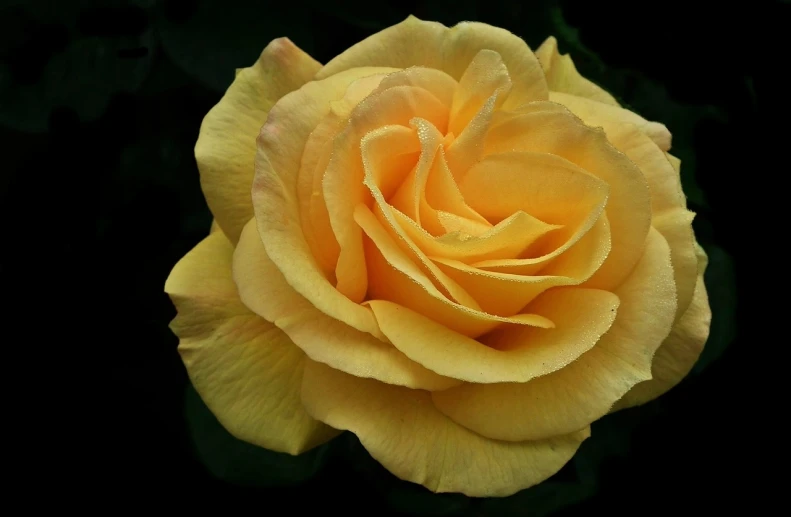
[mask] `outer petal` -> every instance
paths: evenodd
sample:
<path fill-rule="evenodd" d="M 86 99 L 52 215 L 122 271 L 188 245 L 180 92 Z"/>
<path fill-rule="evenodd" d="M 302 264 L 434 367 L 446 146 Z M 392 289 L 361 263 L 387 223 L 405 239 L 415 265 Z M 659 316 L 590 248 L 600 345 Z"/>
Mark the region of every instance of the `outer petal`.
<path fill-rule="evenodd" d="M 275 451 L 299 454 L 330 439 L 340 432 L 312 419 L 301 406 L 299 393 L 305 357 L 282 331 L 245 308 L 239 299 L 231 274 L 233 247 L 222 232 L 214 232 L 200 243 L 175 266 L 164 286 L 179 312 L 170 327 L 180 339 L 179 350 L 195 388 L 223 426 L 238 438 Z"/>
<path fill-rule="evenodd" d="M 579 74 L 569 54 L 561 55 L 558 50 L 556 38 L 551 36 L 535 51 L 545 73 L 548 86 L 551 91 L 563 92 L 594 100 L 615 106 L 619 106 L 615 98 L 603 89 Z"/>
<path fill-rule="evenodd" d="M 256 150 L 256 138 L 270 108 L 284 95 L 300 87 L 313 77 L 322 66 L 285 37 L 274 40 L 265 48 L 258 61 L 252 67 L 239 70 L 235 79 L 219 103 L 210 110 L 203 121 L 195 148 L 195 154 L 200 174 L 202 188 L 208 204 L 219 225 L 232 241 L 236 242 L 243 226 L 253 215 L 250 193 L 254 171 L 253 167 Z"/>
<path fill-rule="evenodd" d="M 434 492 L 461 492 L 470 496 L 505 496 L 541 482 L 559 470 L 574 454 L 582 441 L 589 436 L 589 428 L 573 434 L 540 441 L 511 443 L 494 440 L 476 434 L 456 424 L 435 409 L 427 392 L 401 388 L 347 375 L 317 363 L 311 363 L 307 368 L 302 390 L 303 402 L 311 415 L 335 427 L 352 431 L 375 459 L 400 478 L 423 485 Z"/>
<path fill-rule="evenodd" d="M 467 384 L 431 395 L 438 408 L 457 422 L 482 435 L 505 440 L 540 439 L 581 429 L 606 414 L 615 403 L 636 384 L 651 378 L 651 359 L 670 331 L 676 307 L 674 286 L 668 246 L 659 233 L 653 229 L 649 235 L 645 253 L 625 282 L 614 291 L 621 301 L 614 324 L 594 347 L 567 366 L 555 372 L 521 384 Z"/>
<path fill-rule="evenodd" d="M 670 246 L 678 297 L 677 319 L 683 315 L 692 298 L 697 276 L 697 259 L 695 253 L 695 239 L 691 224 L 694 214 L 686 209 L 686 201 L 679 178 L 670 160 L 660 144 L 664 137 L 652 136 L 646 127 L 648 123 L 630 111 L 574 96 L 563 94 L 551 93 L 551 99 L 563 104 L 590 126 L 601 127 L 614 147 L 623 153 L 639 167 L 646 179 L 651 190 L 652 224 L 665 238 Z M 665 129 L 667 145 L 666 150 L 669 146 L 669 132 Z"/>
<path fill-rule="evenodd" d="M 691 370 L 701 354 L 709 334 L 711 319 L 711 312 L 703 276 L 705 269 L 706 257 L 702 249 L 698 248 L 700 260 L 703 264 L 700 268 L 692 301 L 663 344 L 657 351 L 652 364 L 652 378 L 635 386 L 616 404 L 613 411 L 642 404 L 654 399 L 665 393 L 680 382 Z"/>
<path fill-rule="evenodd" d="M 421 66 L 442 70 L 458 81 L 477 53 L 485 49 L 500 53 L 513 82 L 513 88 L 503 107 L 509 108 L 530 101 L 547 99 L 548 91 L 541 66 L 533 53 L 522 39 L 503 29 L 476 22 L 462 22 L 450 29 L 439 23 L 423 21 L 411 16 L 404 21 L 375 34 L 350 48 L 326 64 L 317 74 L 317 78 L 321 79 L 351 68 L 366 66 L 386 66 L 398 68 Z"/>
<path fill-rule="evenodd" d="M 278 326 L 311 358 L 356 376 L 369 377 L 388 383 L 429 390 L 446 388 L 456 385 L 457 381 L 440 376 L 413 362 L 391 345 L 328 316 L 317 309 L 288 284 L 281 273 L 268 257 L 256 229 L 255 220 L 251 220 L 243 231 L 234 256 L 234 274 L 242 301 L 252 310 Z"/>

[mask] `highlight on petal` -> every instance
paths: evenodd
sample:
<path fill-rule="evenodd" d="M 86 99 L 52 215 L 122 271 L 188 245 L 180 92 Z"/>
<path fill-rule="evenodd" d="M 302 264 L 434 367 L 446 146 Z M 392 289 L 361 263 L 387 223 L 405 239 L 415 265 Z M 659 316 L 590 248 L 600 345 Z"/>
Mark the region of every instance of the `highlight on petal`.
<path fill-rule="evenodd" d="M 212 108 L 203 120 L 195 149 L 196 160 L 200 173 L 201 185 L 209 207 L 218 223 L 228 237 L 235 243 L 243 226 L 253 215 L 250 191 L 253 179 L 257 135 L 267 116 L 268 111 L 280 98 L 311 80 L 321 65 L 286 38 L 279 38 L 274 40 L 265 48 L 257 62 L 251 67 L 239 70 L 233 82 L 219 103 Z"/>
<path fill-rule="evenodd" d="M 233 247 L 223 232 L 213 232 L 177 263 L 166 282 L 165 288 L 179 312 L 170 327 L 180 340 L 178 349 L 193 385 L 211 411 L 228 431 L 239 439 L 276 451 L 298 454 L 327 441 L 340 432 L 310 417 L 300 403 L 300 392 L 305 356 L 282 331 L 246 308 L 239 299 L 231 274 Z"/>
<path fill-rule="evenodd" d="M 688 375 L 702 352 L 709 335 L 711 319 L 711 313 L 704 278 L 706 256 L 702 249 L 698 248 L 702 264 L 700 268 L 692 300 L 682 317 L 677 321 L 670 334 L 657 351 L 652 364 L 652 378 L 636 385 L 613 407 L 614 411 L 646 403 L 666 393 Z"/>
<path fill-rule="evenodd" d="M 676 310 L 675 291 L 669 248 L 659 232 L 651 230 L 643 256 L 624 282 L 613 292 L 621 301 L 614 323 L 592 348 L 563 368 L 525 383 L 469 384 L 431 394 L 438 409 L 460 424 L 479 434 L 502 440 L 516 441 L 541 439 L 582 429 L 602 416 L 635 385 L 651 378 L 651 365 L 654 354 L 670 332 Z"/>
<path fill-rule="evenodd" d="M 580 444 L 590 433 L 589 427 L 574 433 L 545 440 L 514 443 L 493 440 L 470 431 L 456 424 L 435 409 L 427 392 L 402 388 L 348 375 L 311 361 L 303 378 L 302 399 L 308 413 L 336 428 L 348 430 L 356 434 L 362 444 L 377 461 L 399 478 L 422 485 L 434 492 L 459 492 L 476 497 L 493 497 L 506 496 L 541 482 L 555 473 L 574 455 Z"/>
<path fill-rule="evenodd" d="M 248 308 L 280 328 L 300 348 L 312 359 L 355 376 L 371 378 L 387 383 L 428 390 L 444 389 L 459 384 L 455 380 L 443 377 L 412 361 L 390 344 L 372 335 L 355 329 L 344 323 L 325 314 L 317 309 L 289 285 L 277 267 L 269 258 L 257 232 L 255 220 L 251 220 L 243 231 L 233 259 L 233 275 L 238 286 L 241 299 Z M 357 306 L 361 310 L 371 313 L 369 308 Z"/>
<path fill-rule="evenodd" d="M 570 55 L 561 55 L 558 50 L 556 37 L 550 36 L 539 47 L 536 51 L 536 55 L 544 71 L 549 89 L 554 92 L 562 92 L 578 96 L 614 106 L 620 106 L 614 97 L 596 84 L 585 78 L 577 71 Z"/>
<path fill-rule="evenodd" d="M 547 99 L 548 91 L 543 71 L 535 55 L 522 39 L 506 30 L 477 22 L 462 22 L 451 28 L 436 22 L 423 21 L 411 16 L 402 22 L 373 35 L 351 47 L 330 61 L 315 76 L 322 79 L 355 67 L 374 66 L 385 66 L 397 68 L 420 66 L 442 70 L 456 80 L 460 79 L 479 51 L 486 49 L 498 53 L 507 67 L 513 86 L 509 95 L 503 106 L 509 109 L 530 101 Z"/>
<path fill-rule="evenodd" d="M 587 126 L 578 118 L 567 110 L 554 103 L 536 103 L 527 106 L 530 111 L 524 111 L 516 116 L 501 118 L 489 131 L 486 141 L 486 154 L 523 151 L 552 154 L 564 158 L 589 173 L 603 180 L 610 188 L 606 209 L 611 231 L 611 248 L 606 261 L 588 282 L 587 286 L 609 290 L 620 284 L 638 261 L 643 252 L 643 245 L 651 224 L 651 197 L 647 181 L 638 167 L 610 144 L 604 132 Z"/>
<path fill-rule="evenodd" d="M 518 325 L 505 325 L 476 340 L 453 331 L 416 312 L 391 302 L 379 300 L 369 302 L 384 332 L 397 348 L 413 360 L 442 375 L 474 383 L 525 382 L 562 368 L 590 349 L 610 327 L 615 317 L 619 297 L 605 291 L 571 288 L 560 288 L 545 293 L 531 304 L 531 310 L 552 320 L 556 327 L 550 329 Z"/>

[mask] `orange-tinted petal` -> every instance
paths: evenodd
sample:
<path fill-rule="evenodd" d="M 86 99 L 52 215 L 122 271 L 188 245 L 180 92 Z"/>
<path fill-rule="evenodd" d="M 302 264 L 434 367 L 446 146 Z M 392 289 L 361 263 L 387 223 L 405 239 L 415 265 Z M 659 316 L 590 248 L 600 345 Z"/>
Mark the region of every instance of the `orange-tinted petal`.
<path fill-rule="evenodd" d="M 330 103 L 341 98 L 350 84 L 359 78 L 393 70 L 369 68 L 348 70 L 321 81 L 314 81 L 283 97 L 271 111 L 258 139 L 259 150 L 256 156 L 256 174 L 252 191 L 253 203 L 259 232 L 268 256 L 282 273 L 289 285 L 321 312 L 360 331 L 377 334 L 378 330 L 369 310 L 352 301 L 341 293 L 329 282 L 305 240 L 301 225 L 297 195 L 297 183 L 304 146 L 310 134 L 330 109 Z"/>
<path fill-rule="evenodd" d="M 618 296 L 604 291 L 573 288 L 563 288 L 547 292 L 531 304 L 531 310 L 553 320 L 554 328 L 550 329 L 520 325 L 504 325 L 482 339 L 493 347 L 455 332 L 419 313 L 390 302 L 382 301 L 369 302 L 385 333 L 399 350 L 415 361 L 442 375 L 474 383 L 524 382 L 560 369 L 576 359 L 595 345 L 601 335 L 611 327 L 618 304 Z"/>
<path fill-rule="evenodd" d="M 615 288 L 626 277 L 642 255 L 646 236 L 650 227 L 651 219 L 650 192 L 645 178 L 637 166 L 608 142 L 604 132 L 587 126 L 570 112 L 563 112 L 554 107 L 542 110 L 540 106 L 552 103 L 533 103 L 533 111 L 506 119 L 491 128 L 486 141 L 488 153 L 526 151 L 553 154 L 564 158 L 604 181 L 611 190 L 606 209 L 611 231 L 611 249 L 606 261 L 589 282 L 588 286 L 605 289 Z"/>
<path fill-rule="evenodd" d="M 233 271 L 242 301 L 251 310 L 272 322 L 286 333 L 310 358 L 353 375 L 372 378 L 388 383 L 429 390 L 443 389 L 455 385 L 456 381 L 438 375 L 412 361 L 388 343 L 369 334 L 355 329 L 319 311 L 287 283 L 278 269 L 268 257 L 257 232 L 255 221 L 251 220 L 243 231 L 235 253 Z M 360 310 L 370 314 L 370 309 L 358 306 Z"/>
<path fill-rule="evenodd" d="M 667 244 L 659 233 L 652 229 L 642 258 L 627 278 L 614 292 L 620 300 L 615 322 L 591 349 L 564 368 L 524 383 L 468 384 L 433 394 L 433 400 L 438 408 L 457 422 L 480 434 L 504 440 L 540 439 L 581 429 L 607 413 L 614 403 L 635 385 L 651 378 L 651 364 L 654 353 L 670 332 L 676 308 L 672 268 Z M 382 329 L 387 334 L 388 330 L 383 324 Z"/>

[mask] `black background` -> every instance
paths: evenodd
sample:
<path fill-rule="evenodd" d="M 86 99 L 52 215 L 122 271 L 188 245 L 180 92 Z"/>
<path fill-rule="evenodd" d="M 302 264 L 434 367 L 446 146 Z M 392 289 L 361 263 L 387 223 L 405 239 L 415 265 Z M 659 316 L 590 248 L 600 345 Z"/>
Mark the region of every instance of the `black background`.
<path fill-rule="evenodd" d="M 743 217 L 764 168 L 753 152 L 767 141 L 762 111 L 772 79 L 763 63 L 781 48 L 788 2 L 716 5 L 690 2 L 452 1 L 303 2 L 176 0 L 30 2 L 0 1 L 0 140 L 3 146 L 2 207 L 5 233 L 2 269 L 12 306 L 9 327 L 18 316 L 28 337 L 18 349 L 53 360 L 55 386 L 46 389 L 34 361 L 23 363 L 24 391 L 35 399 L 17 410 L 20 433 L 50 452 L 26 459 L 17 475 L 59 495 L 60 503 L 166 506 L 177 510 L 242 507 L 273 515 L 315 509 L 351 513 L 449 515 L 541 515 L 555 508 L 562 515 L 649 513 L 702 509 L 713 511 L 744 503 L 755 507 L 758 482 L 754 460 L 759 454 L 762 416 L 751 390 L 759 357 L 742 336 L 746 321 L 744 266 L 748 247 Z M 582 457 L 547 483 L 548 488 L 496 502 L 437 496 L 396 480 L 366 456 L 354 438 L 346 435 L 320 453 L 323 465 L 307 480 L 303 463 L 295 473 L 275 454 L 267 471 L 287 480 L 274 487 L 271 480 L 239 486 L 250 473 L 207 456 L 220 445 L 203 435 L 212 424 L 194 398 L 167 324 L 175 312 L 162 288 L 172 266 L 207 233 L 211 218 L 202 196 L 192 152 L 202 117 L 219 99 L 237 67 L 249 66 L 272 37 L 287 36 L 322 63 L 369 35 L 410 15 L 451 24 L 468 19 L 505 27 L 536 47 L 551 33 L 583 72 L 647 118 L 665 122 L 674 134 L 674 152 L 683 158 L 682 173 L 699 238 L 713 260 L 707 279 L 715 313 L 710 345 L 693 375 L 659 401 L 598 423 Z"/>

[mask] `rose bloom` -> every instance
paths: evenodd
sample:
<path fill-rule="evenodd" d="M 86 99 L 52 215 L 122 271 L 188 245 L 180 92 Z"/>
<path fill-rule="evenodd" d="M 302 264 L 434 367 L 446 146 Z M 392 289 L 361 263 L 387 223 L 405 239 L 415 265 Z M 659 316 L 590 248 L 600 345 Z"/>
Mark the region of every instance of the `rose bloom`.
<path fill-rule="evenodd" d="M 610 412 L 650 401 L 681 381 L 697 359 L 709 332 L 710 312 L 702 275 L 707 261 L 694 236 L 679 179 L 680 161 L 668 153 L 672 137 L 666 128 L 621 107 L 609 93 L 579 75 L 569 57 L 558 54 L 556 39 L 548 38 L 535 53 L 520 38 L 500 28 L 465 21 L 452 28 L 412 17 L 355 45 L 323 66 L 283 37 L 269 43 L 254 66 L 240 70 L 222 100 L 205 116 L 195 150 L 202 188 L 215 220 L 209 235 L 175 265 L 165 286 L 179 313 L 170 326 L 180 340 L 179 351 L 196 390 L 225 428 L 239 439 L 276 451 L 299 455 L 346 430 L 353 432 L 374 458 L 395 475 L 438 492 L 459 492 L 472 496 L 506 496 L 556 474 L 590 434 L 590 424 Z"/>

